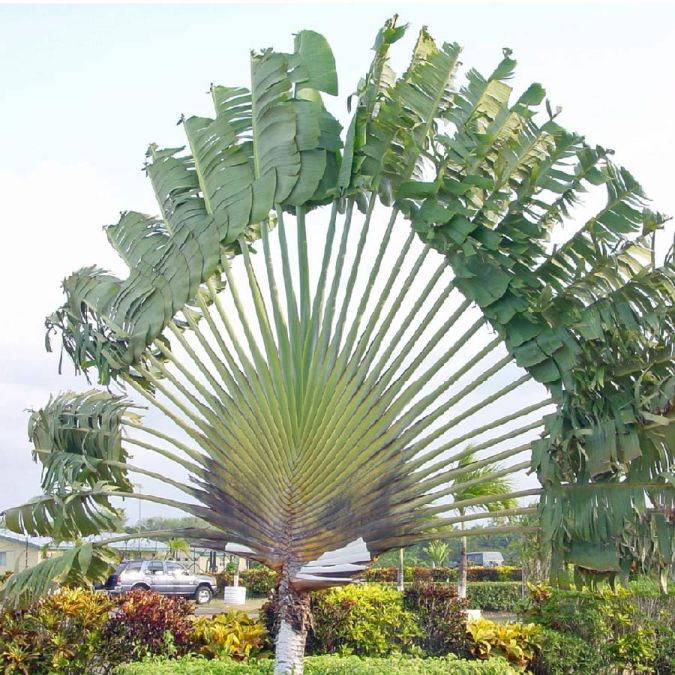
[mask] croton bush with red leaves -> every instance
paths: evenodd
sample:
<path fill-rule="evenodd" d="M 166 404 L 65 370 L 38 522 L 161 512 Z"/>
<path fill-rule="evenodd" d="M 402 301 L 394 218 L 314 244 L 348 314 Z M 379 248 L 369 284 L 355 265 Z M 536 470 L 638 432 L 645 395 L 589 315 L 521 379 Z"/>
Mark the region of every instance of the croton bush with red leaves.
<path fill-rule="evenodd" d="M 114 611 L 104 631 L 103 640 L 113 648 L 118 648 L 123 651 L 118 655 L 111 655 L 112 660 L 127 661 L 139 660 L 150 655 L 178 656 L 189 653 L 193 626 L 191 618 L 195 604 L 181 597 L 167 597 L 155 592 L 142 590 L 133 590 L 122 595 L 117 599 Z"/>

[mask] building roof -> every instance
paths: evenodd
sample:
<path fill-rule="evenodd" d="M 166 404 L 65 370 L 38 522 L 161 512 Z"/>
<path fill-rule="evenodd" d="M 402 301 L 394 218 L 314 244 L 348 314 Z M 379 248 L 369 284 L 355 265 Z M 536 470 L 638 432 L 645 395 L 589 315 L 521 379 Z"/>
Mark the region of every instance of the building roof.
<path fill-rule="evenodd" d="M 7 540 L 22 545 L 26 545 L 33 548 L 41 548 L 50 541 L 50 539 L 24 536 L 11 532 L 5 529 L 0 529 L 0 540 Z"/>
<path fill-rule="evenodd" d="M 164 542 L 158 540 L 142 537 L 138 538 L 129 539 L 129 540 L 111 543 L 109 546 L 119 551 L 165 552 L 169 550 L 169 546 Z M 121 533 L 103 533 L 85 538 L 84 541 L 93 543 L 117 536 Z M 62 542 L 52 548 L 56 550 L 67 550 L 73 548 L 73 542 Z"/>
<path fill-rule="evenodd" d="M 56 545 L 50 537 L 30 537 L 16 534 L 0 527 L 0 540 L 5 539 L 21 545 L 27 545 L 33 548 L 42 548 L 46 546 L 52 550 L 68 550 L 73 548 L 74 542 L 61 542 Z M 110 547 L 119 551 L 133 551 L 165 553 L 170 549 L 166 542 L 142 537 L 137 537 L 130 540 L 112 543 Z M 97 542 L 120 535 L 120 533 L 103 533 L 83 538 L 83 542 Z M 207 554 L 211 550 L 196 546 L 196 552 L 201 555 Z"/>

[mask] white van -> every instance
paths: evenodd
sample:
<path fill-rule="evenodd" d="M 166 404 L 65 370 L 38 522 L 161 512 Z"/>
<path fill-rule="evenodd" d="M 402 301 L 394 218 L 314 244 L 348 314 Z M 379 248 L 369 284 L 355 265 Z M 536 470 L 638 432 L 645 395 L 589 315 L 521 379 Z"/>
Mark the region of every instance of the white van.
<path fill-rule="evenodd" d="M 494 567 L 504 565 L 504 560 L 502 552 L 488 551 L 486 552 L 471 552 L 467 553 L 467 560 L 469 564 L 485 567 Z"/>

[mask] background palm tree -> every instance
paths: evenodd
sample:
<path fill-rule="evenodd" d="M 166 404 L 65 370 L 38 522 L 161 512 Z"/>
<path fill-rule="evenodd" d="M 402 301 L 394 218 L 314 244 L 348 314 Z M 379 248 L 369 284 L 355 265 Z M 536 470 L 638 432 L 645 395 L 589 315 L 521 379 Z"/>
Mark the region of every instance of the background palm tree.
<path fill-rule="evenodd" d="M 451 549 L 448 543 L 438 539 L 433 539 L 424 550 L 431 561 L 433 568 L 442 567 L 446 564 L 447 559 L 451 552 Z"/>
<path fill-rule="evenodd" d="M 166 555 L 166 559 L 177 560 L 181 553 L 186 558 L 190 556 L 191 552 L 191 547 L 189 542 L 184 538 L 178 537 L 180 538 L 172 538 L 167 541 L 168 549 Z"/>
<path fill-rule="evenodd" d="M 377 33 L 372 64 L 351 100 L 353 114 L 344 134 L 321 97 L 338 93 L 333 54 L 323 37 L 312 31 L 299 31 L 290 53 L 267 50 L 251 55 L 251 88 L 213 86 L 214 116 L 182 119 L 189 149 L 149 147 L 146 170 L 158 200 L 159 216 L 126 211 L 106 234 L 130 270 L 124 280 L 93 266 L 77 271 L 63 283 L 67 301 L 48 318 L 48 331 L 79 370 L 95 375 L 106 390 L 61 394 L 31 416 L 29 434 L 43 468 L 42 496 L 3 513 L 8 529 L 69 540 L 121 527 L 117 498 L 148 500 L 180 509 L 211 526 L 144 533 L 148 536 L 184 537 L 200 546 L 243 555 L 278 570 L 276 672 L 301 672 L 311 589 L 346 583 L 381 552 L 435 539 L 435 530 L 487 517 L 533 514 L 536 506 L 472 512 L 473 507 L 540 495 L 541 539 L 553 548 L 554 569 L 567 560 L 590 567 L 630 569 L 650 558 L 665 568 L 673 561 L 673 533 L 666 516 L 673 491 L 666 478 L 672 470 L 673 320 L 674 275 L 670 257 L 659 267 L 651 236 L 666 220 L 648 208 L 641 187 L 628 171 L 611 163 L 610 153 L 561 128 L 538 83 L 512 101 L 509 81 L 516 65 L 509 51 L 487 78 L 472 69 L 457 86 L 458 44 L 437 45 L 423 28 L 406 71 L 397 79 L 389 66 L 389 50 L 406 32 L 394 17 Z M 86 542 L 13 578 L 3 586 L 4 597 L 21 602 L 48 589 L 53 580 L 104 576 L 116 555 L 111 549 Z M 509 459 L 514 462 L 476 477 L 478 485 L 534 468 L 542 487 L 459 499 L 467 471 Z M 606 203 L 559 247 L 549 239 L 567 221 L 584 192 L 601 186 L 606 190 Z M 133 461 L 139 448 L 177 466 L 171 476 Z M 168 487 L 181 498 L 133 491 L 132 473 Z M 150 406 L 170 427 L 156 428 L 140 419 L 138 401 Z M 527 530 L 519 524 L 448 532 L 446 536 Z M 462 467 L 467 441 L 490 456 Z M 544 394 L 525 406 L 521 389 L 536 382 Z"/>
<path fill-rule="evenodd" d="M 477 459 L 474 454 L 467 454 L 458 463 L 458 468 L 464 470 L 458 490 L 454 495 L 455 500 L 459 502 L 489 496 L 499 498 L 484 505 L 479 504 L 468 507 L 459 507 L 457 509 L 462 519 L 469 510 L 486 509 L 489 513 L 516 508 L 518 502 L 509 496 L 514 490 L 512 483 L 507 478 L 494 476 L 495 473 L 501 473 L 504 469 L 499 465 L 480 466 L 472 467 L 472 465 L 477 464 Z M 460 540 L 460 555 L 458 571 L 458 597 L 466 599 L 467 591 L 467 538 L 463 535 Z M 464 523 L 460 520 L 460 528 L 463 529 Z M 499 499 L 500 495 L 504 499 Z"/>

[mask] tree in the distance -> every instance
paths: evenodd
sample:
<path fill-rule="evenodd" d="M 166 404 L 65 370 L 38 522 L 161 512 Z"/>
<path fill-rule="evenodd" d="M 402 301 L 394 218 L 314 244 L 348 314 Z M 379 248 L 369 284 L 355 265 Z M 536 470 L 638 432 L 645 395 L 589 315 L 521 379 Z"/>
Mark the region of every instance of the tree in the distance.
<path fill-rule="evenodd" d="M 507 555 L 521 568 L 523 581 L 527 583 L 545 583 L 548 579 L 550 571 L 550 547 L 542 546 L 540 529 L 532 530 L 511 538 L 507 548 Z M 522 516 L 515 516 L 509 520 L 514 520 L 520 525 L 528 527 L 536 523 L 536 517 L 526 515 Z"/>
<path fill-rule="evenodd" d="M 517 501 L 509 496 L 515 489 L 508 479 L 498 475 L 503 473 L 503 467 L 496 465 L 481 466 L 474 455 L 470 453 L 465 455 L 458 463 L 457 468 L 462 470 L 461 481 L 454 495 L 456 501 L 461 502 L 483 497 L 497 497 L 483 506 L 480 502 L 474 506 L 456 508 L 462 518 L 471 510 L 479 510 L 485 508 L 488 512 L 493 513 L 505 510 L 511 510 L 517 508 Z M 462 536 L 460 540 L 460 554 L 458 572 L 458 597 L 467 598 L 467 536 Z M 460 519 L 460 528 L 463 529 L 463 523 Z"/>
<path fill-rule="evenodd" d="M 439 539 L 433 539 L 424 550 L 430 560 L 433 568 L 445 566 L 451 553 L 451 548 L 448 543 Z"/>
<path fill-rule="evenodd" d="M 177 538 L 172 538 L 167 541 L 168 548 L 166 554 L 166 559 L 171 560 L 176 560 L 180 558 L 182 553 L 182 557 L 188 557 L 191 553 L 190 543 L 184 538 L 179 537 Z"/>

